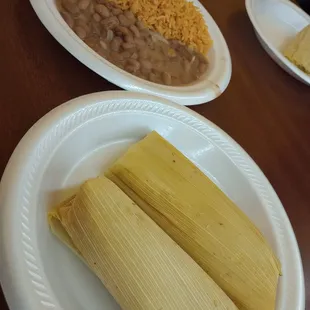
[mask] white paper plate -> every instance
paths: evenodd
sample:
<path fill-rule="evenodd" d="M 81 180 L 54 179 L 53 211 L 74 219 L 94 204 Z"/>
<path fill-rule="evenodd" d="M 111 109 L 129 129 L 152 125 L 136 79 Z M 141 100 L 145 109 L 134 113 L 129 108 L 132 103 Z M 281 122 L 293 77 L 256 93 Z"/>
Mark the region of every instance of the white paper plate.
<path fill-rule="evenodd" d="M 104 92 L 85 96 L 72 100 L 50 112 L 31 128 L 19 144 L 13 154 L 4 173 L 0 189 L 1 283 L 11 310 L 61 310 L 109 310 L 120 309 L 100 282 L 76 256 L 53 236 L 49 230 L 46 217 L 48 208 L 71 194 L 73 190 L 87 178 L 96 176 L 105 170 L 108 165 L 125 151 L 129 145 L 139 140 L 152 130 L 156 130 L 184 153 L 236 202 L 257 225 L 269 241 L 282 262 L 283 272 L 279 285 L 276 310 L 304 310 L 304 281 L 299 251 L 292 228 L 280 201 L 264 175 L 247 154 L 231 138 L 209 121 L 188 109 L 152 96 L 127 92 Z"/>
<path fill-rule="evenodd" d="M 55 4 L 55 0 L 29 0 L 41 21 L 48 30 L 57 40 L 62 45 L 75 57 L 85 65 L 98 74 L 113 83 L 127 90 L 136 91 L 151 94 L 169 99 L 182 105 L 191 105 L 204 103 L 212 100 L 219 96 L 226 88 L 229 83 L 231 76 L 231 60 L 228 48 L 219 28 L 211 16 L 199 2 L 198 0 L 193 0 L 193 3 L 200 9 L 209 28 L 210 34 L 214 42 L 214 46 L 209 52 L 208 57 L 210 64 L 206 74 L 197 81 L 187 86 L 175 87 L 167 86 L 153 83 L 137 77 L 119 68 L 103 58 L 86 45 L 82 40 L 80 40 L 64 21 L 59 13 Z"/>
<path fill-rule="evenodd" d="M 289 40 L 293 38 L 305 27 L 310 24 L 310 16 L 298 7 L 292 2 L 288 0 L 246 0 L 246 6 L 249 17 L 254 27 L 258 40 L 269 55 L 277 64 L 290 74 L 297 79 L 310 86 L 310 76 L 305 73 L 287 59 L 283 54 L 284 49 Z"/>

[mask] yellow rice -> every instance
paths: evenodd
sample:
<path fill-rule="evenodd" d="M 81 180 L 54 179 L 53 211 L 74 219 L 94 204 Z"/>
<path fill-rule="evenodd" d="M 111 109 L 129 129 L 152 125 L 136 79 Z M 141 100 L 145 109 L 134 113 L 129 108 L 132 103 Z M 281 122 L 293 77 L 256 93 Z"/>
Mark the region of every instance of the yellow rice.
<path fill-rule="evenodd" d="M 199 52 L 203 54 L 206 54 L 212 45 L 212 40 L 210 36 L 206 25 L 202 15 L 197 7 L 195 7 L 192 3 L 185 0 L 111 0 L 123 9 L 130 9 L 136 16 L 140 20 L 150 29 L 158 32 L 163 35 L 166 39 L 176 39 Z"/>

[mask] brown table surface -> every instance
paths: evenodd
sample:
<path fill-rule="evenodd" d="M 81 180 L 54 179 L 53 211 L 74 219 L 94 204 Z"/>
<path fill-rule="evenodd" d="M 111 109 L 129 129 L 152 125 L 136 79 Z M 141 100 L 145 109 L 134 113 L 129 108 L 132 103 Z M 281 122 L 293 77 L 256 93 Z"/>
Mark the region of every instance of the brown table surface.
<path fill-rule="evenodd" d="M 310 309 L 310 160 L 310 88 L 292 78 L 274 63 L 259 45 L 245 11 L 244 0 L 233 0 L 211 1 L 203 0 L 205 5 L 220 27 L 226 39 L 231 52 L 233 67 L 232 79 L 226 92 L 213 102 L 192 108 L 218 125 L 236 140 L 253 158 L 269 179 L 280 198 L 288 214 L 298 239 L 304 266 L 306 285 L 307 308 Z M 117 89 L 118 88 L 97 75 L 80 63 L 61 46 L 55 40 L 41 24 L 28 1 L 17 0 L 1 1 L 0 38 L 0 70 L 1 92 L 0 115 L 0 176 L 16 145 L 32 124 L 53 108 L 72 98 L 92 92 Z M 8 309 L 2 294 L 0 292 L 0 310 Z"/>

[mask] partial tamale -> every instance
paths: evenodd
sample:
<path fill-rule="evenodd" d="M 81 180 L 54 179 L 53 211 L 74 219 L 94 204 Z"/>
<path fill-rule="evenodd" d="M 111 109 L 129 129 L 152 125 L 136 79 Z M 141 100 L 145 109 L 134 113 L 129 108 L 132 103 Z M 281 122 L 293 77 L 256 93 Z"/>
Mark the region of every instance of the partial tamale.
<path fill-rule="evenodd" d="M 261 233 L 245 214 L 202 172 L 195 165 L 173 146 L 156 132 L 152 132 L 142 140 L 134 145 L 119 159 L 112 166 L 105 175 L 116 184 L 134 201 L 202 267 L 227 294 L 234 301 L 238 308 L 249 310 L 275 310 L 276 291 L 280 270 L 280 263 Z"/>
<path fill-rule="evenodd" d="M 284 52 L 284 56 L 286 57 L 301 70 L 308 74 L 310 74 L 310 24 L 300 31 L 292 40 L 291 39 L 285 48 Z"/>
<path fill-rule="evenodd" d="M 49 212 L 49 222 L 53 232 L 67 245 L 74 250 L 100 279 L 119 304 L 123 310 L 204 310 L 208 309 L 237 310 L 236 306 L 218 286 L 187 253 L 182 250 L 165 232 L 113 183 L 104 177 L 90 180 L 83 184 L 77 194 Z"/>

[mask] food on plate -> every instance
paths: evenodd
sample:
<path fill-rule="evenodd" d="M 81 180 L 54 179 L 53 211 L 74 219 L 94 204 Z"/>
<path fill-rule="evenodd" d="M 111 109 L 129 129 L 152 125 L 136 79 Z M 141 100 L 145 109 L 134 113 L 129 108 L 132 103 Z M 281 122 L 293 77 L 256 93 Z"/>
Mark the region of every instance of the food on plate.
<path fill-rule="evenodd" d="M 302 31 L 298 33 L 296 37 L 292 39 L 286 47 L 284 51 L 284 56 L 286 57 L 295 65 L 300 69 L 305 72 L 305 73 L 310 74 L 310 25 L 306 26 Z"/>
<path fill-rule="evenodd" d="M 55 208 L 49 214 L 49 223 L 54 233 L 66 244 L 74 250 L 100 279 L 119 304 L 123 310 L 157 309 L 168 310 L 210 309 L 237 310 L 236 306 L 218 286 L 199 266 L 190 256 L 186 253 L 147 215 L 125 194 L 113 183 L 104 177 L 100 177 L 86 182 L 81 186 L 77 194 Z"/>
<path fill-rule="evenodd" d="M 156 132 L 152 132 L 142 140 L 130 147 L 126 153 L 112 165 L 105 175 L 117 185 L 202 267 L 227 294 L 233 301 L 239 309 L 254 310 L 274 310 L 278 279 L 281 272 L 280 263 L 262 234 L 244 213 L 202 172 L 178 150 Z"/>
<path fill-rule="evenodd" d="M 159 0 L 155 1 L 145 0 L 111 0 L 119 5 L 123 9 L 132 11 L 137 17 L 141 21 L 149 28 L 160 33 L 167 39 L 175 39 L 205 55 L 209 50 L 212 45 L 212 40 L 208 32 L 208 28 L 200 11 L 192 2 L 184 0 Z"/>
<path fill-rule="evenodd" d="M 281 265 L 265 238 L 251 221 L 213 182 L 179 151 L 156 132 L 152 132 L 143 139 L 134 145 L 106 171 L 104 176 L 89 180 L 82 185 L 77 193 L 49 212 L 49 223 L 53 232 L 82 259 L 101 280 L 123 309 L 127 310 L 150 309 L 169 309 L 173 310 L 204 309 L 274 310 L 278 280 L 281 273 Z"/>
<path fill-rule="evenodd" d="M 91 48 L 101 56 L 120 68 L 139 77 L 155 83 L 174 86 L 189 84 L 197 80 L 207 71 L 208 65 L 205 55 L 212 42 L 207 31 L 205 24 L 201 15 L 193 5 L 173 1 L 175 9 L 171 11 L 171 5 L 169 1 L 163 6 L 153 13 L 154 22 L 151 27 L 150 11 L 146 5 L 145 9 L 147 26 L 137 17 L 141 16 L 144 21 L 142 10 L 137 1 L 134 6 L 137 10 L 137 16 L 129 9 L 123 9 L 115 2 L 104 0 L 59 0 L 58 7 L 62 16 L 71 29 Z M 167 14 L 161 18 L 157 13 L 166 6 L 168 9 Z M 128 7 L 129 2 L 125 1 L 123 7 Z M 170 23 L 166 22 L 167 17 L 172 18 Z M 162 28 L 160 32 L 166 36 L 154 31 Z M 148 1 L 150 6 L 152 2 Z"/>

